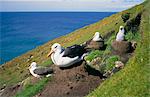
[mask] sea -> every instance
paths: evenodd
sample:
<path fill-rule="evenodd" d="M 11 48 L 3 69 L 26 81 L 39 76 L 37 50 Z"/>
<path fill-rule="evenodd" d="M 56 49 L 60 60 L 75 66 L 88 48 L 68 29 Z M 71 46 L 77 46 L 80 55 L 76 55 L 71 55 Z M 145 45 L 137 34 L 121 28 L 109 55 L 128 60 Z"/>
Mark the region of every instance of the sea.
<path fill-rule="evenodd" d="M 2 64 L 13 59 L 14 58 L 23 54 L 30 50 L 34 49 L 34 48 L 47 42 L 54 39 L 67 34 L 75 30 L 96 22 L 115 13 L 116 12 L 0 12 L 0 64 Z"/>

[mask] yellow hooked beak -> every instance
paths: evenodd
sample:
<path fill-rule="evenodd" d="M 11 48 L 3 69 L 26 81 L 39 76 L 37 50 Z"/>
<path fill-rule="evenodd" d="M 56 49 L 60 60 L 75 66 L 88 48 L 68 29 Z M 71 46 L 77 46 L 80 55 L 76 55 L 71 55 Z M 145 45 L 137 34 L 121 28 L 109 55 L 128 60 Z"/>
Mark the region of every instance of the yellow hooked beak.
<path fill-rule="evenodd" d="M 51 56 L 52 52 L 53 53 L 55 52 L 52 50 L 48 53 L 47 57 Z"/>

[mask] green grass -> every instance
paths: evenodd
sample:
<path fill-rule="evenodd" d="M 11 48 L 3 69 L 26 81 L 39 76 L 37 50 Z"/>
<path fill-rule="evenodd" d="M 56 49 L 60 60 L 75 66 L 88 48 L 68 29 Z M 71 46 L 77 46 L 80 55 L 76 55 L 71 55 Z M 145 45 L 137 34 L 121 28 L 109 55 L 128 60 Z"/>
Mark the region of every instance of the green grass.
<path fill-rule="evenodd" d="M 126 22 L 130 17 L 130 13 L 123 13 L 125 14 L 121 14 L 123 15 L 121 16 L 124 22 Z"/>
<path fill-rule="evenodd" d="M 149 21 L 150 15 L 150 3 L 149 0 L 146 4 L 142 17 L 140 28 L 140 32 L 141 36 L 139 40 L 138 39 L 138 44 L 134 57 L 131 58 L 126 65 L 126 67 L 122 70 L 117 73 L 109 79 L 108 79 L 94 91 L 87 96 L 89 97 L 149 97 L 150 95 L 150 79 L 149 81 L 150 75 L 150 66 L 149 62 L 150 54 L 149 55 L 150 47 L 150 42 L 148 37 L 150 37 L 150 19 Z"/>
<path fill-rule="evenodd" d="M 44 78 L 33 84 L 33 83 L 30 82 L 32 81 L 31 77 L 28 77 L 24 82 L 22 91 L 20 91 L 13 97 L 31 97 L 35 95 L 42 90 L 47 83 L 50 79 L 51 78 Z M 44 62 L 40 65 L 44 66 L 47 66 L 52 64 L 52 61 L 50 60 L 48 60 Z"/>
<path fill-rule="evenodd" d="M 43 89 L 46 84 L 50 79 L 51 78 L 44 78 L 42 79 L 38 82 L 34 84 L 27 83 L 24 87 L 22 91 L 18 92 L 14 97 L 31 97 L 35 95 Z"/>
<path fill-rule="evenodd" d="M 106 62 L 105 72 L 106 71 L 111 70 L 115 65 L 115 61 L 117 61 L 121 58 L 120 57 L 116 55 L 112 55 L 114 56 L 111 56 L 105 60 Z"/>
<path fill-rule="evenodd" d="M 45 66 L 52 65 L 53 64 L 52 60 L 48 60 L 46 61 L 45 61 L 40 65 Z"/>
<path fill-rule="evenodd" d="M 89 61 L 93 61 L 92 60 L 103 55 L 103 51 L 95 50 L 93 51 L 89 54 L 89 55 L 85 57 L 85 60 Z"/>
<path fill-rule="evenodd" d="M 115 39 L 116 38 L 115 35 L 112 35 L 106 42 L 107 46 L 106 49 L 103 54 L 103 57 L 106 57 L 110 55 L 111 53 L 112 47 L 111 49 L 111 44 Z"/>
<path fill-rule="evenodd" d="M 128 41 L 132 41 L 133 40 L 137 41 L 140 37 L 140 33 L 138 32 L 135 33 L 129 32 L 125 35 L 125 39 Z"/>

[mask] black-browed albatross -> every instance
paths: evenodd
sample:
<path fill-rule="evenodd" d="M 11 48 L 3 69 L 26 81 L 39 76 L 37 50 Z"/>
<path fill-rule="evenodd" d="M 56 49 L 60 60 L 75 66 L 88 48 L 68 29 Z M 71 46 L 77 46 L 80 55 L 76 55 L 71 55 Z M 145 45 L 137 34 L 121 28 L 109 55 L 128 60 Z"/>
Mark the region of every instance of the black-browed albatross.
<path fill-rule="evenodd" d="M 47 55 L 48 57 L 51 56 L 51 58 L 54 64 L 60 67 L 67 67 L 72 65 L 75 64 L 75 63 L 80 61 L 83 60 L 83 59 L 86 54 L 85 55 L 86 51 L 87 50 L 83 49 L 85 48 L 79 45 L 75 45 L 68 47 L 65 49 L 62 47 L 61 46 L 59 43 L 56 43 L 51 46 L 51 50 L 49 54 Z"/>
<path fill-rule="evenodd" d="M 35 77 L 39 78 L 40 77 L 44 76 L 48 77 L 49 76 L 53 73 L 53 69 L 49 67 L 37 67 L 37 63 L 36 62 L 32 62 L 29 68 L 30 73 Z"/>

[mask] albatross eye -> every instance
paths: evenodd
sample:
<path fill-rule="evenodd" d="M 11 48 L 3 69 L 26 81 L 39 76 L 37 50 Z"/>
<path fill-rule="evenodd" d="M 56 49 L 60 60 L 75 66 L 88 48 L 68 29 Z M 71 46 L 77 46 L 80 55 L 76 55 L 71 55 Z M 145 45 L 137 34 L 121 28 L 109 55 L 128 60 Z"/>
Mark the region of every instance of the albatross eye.
<path fill-rule="evenodd" d="M 57 48 L 57 46 L 54 47 Z"/>

